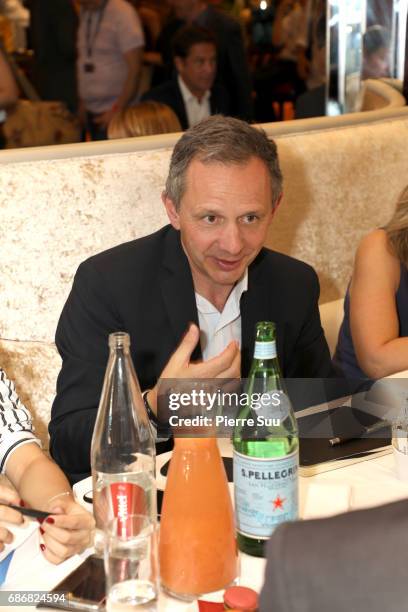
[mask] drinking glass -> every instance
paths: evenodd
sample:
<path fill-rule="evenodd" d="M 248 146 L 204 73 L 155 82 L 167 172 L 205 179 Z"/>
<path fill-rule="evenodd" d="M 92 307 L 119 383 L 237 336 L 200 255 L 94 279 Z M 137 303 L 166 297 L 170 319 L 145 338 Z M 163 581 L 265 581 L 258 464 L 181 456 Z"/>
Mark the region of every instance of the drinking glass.
<path fill-rule="evenodd" d="M 153 612 L 157 610 L 157 602 L 159 589 L 158 576 L 157 525 L 150 521 L 146 515 L 129 515 L 124 518 L 117 517 L 109 523 L 105 537 L 104 557 L 106 580 L 106 612 L 133 612 L 138 611 Z"/>

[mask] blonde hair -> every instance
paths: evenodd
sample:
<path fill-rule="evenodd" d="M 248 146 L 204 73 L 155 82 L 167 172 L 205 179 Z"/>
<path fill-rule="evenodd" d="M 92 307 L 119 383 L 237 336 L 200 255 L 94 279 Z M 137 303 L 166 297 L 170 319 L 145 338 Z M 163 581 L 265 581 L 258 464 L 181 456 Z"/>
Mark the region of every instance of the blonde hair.
<path fill-rule="evenodd" d="M 172 109 L 166 105 L 153 101 L 139 103 L 139 104 L 133 107 L 129 107 L 115 114 L 109 124 L 108 129 L 108 139 L 125 138 L 139 136 L 145 136 L 157 134 L 177 132 L 181 131 L 181 125 L 176 115 Z"/>
<path fill-rule="evenodd" d="M 408 268 L 408 186 L 406 186 L 400 194 L 398 198 L 395 210 L 393 215 L 389 221 L 384 227 L 391 249 L 403 264 Z"/>

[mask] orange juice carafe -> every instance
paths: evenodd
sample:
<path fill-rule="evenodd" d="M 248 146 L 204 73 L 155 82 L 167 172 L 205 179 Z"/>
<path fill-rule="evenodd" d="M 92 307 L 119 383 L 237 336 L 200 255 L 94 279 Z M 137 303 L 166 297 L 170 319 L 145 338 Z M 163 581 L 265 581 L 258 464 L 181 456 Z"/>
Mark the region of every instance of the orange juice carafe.
<path fill-rule="evenodd" d="M 161 584 L 166 592 L 183 599 L 190 599 L 202 594 L 223 589 L 232 583 L 237 576 L 237 553 L 233 510 L 225 471 L 215 438 L 176 438 L 168 475 L 162 510 L 160 532 L 160 562 Z"/>

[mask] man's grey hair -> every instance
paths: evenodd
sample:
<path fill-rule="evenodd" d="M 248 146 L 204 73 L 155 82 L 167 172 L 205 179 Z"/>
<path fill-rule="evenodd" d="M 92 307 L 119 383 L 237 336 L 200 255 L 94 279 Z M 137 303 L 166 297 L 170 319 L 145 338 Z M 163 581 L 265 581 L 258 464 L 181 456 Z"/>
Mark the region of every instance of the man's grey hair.
<path fill-rule="evenodd" d="M 272 192 L 272 208 L 276 206 L 282 191 L 282 176 L 275 142 L 267 136 L 264 130 L 251 126 L 247 123 L 238 119 L 214 115 L 202 121 L 186 131 L 175 146 L 172 155 L 164 193 L 166 197 L 170 198 L 178 209 L 186 188 L 186 175 L 189 165 L 194 158 L 205 164 L 215 163 L 230 164 L 245 164 L 252 157 L 258 158 L 264 162 L 270 175 Z"/>

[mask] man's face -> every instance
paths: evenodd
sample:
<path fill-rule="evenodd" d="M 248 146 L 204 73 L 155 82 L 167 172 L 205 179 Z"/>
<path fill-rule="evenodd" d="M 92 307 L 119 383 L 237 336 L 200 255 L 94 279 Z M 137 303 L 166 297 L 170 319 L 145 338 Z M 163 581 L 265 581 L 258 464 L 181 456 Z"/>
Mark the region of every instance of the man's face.
<path fill-rule="evenodd" d="M 268 171 L 263 161 L 253 156 L 248 162 L 241 164 L 203 163 L 195 159 L 189 165 L 186 176 L 186 189 L 178 210 L 169 198 L 164 198 L 168 216 L 174 228 L 180 230 L 182 243 L 190 264 L 196 290 L 205 297 L 229 290 L 243 275 L 248 265 L 255 259 L 266 239 L 267 231 L 273 216 L 271 182 Z"/>
<path fill-rule="evenodd" d="M 98 10 L 102 5 L 102 1 L 104 0 L 79 0 L 81 8 L 85 10 Z"/>
<path fill-rule="evenodd" d="M 210 43 L 197 43 L 192 46 L 186 58 L 176 57 L 175 62 L 176 67 L 179 74 L 190 91 L 196 96 L 201 98 L 207 90 L 211 89 L 214 82 L 216 71 L 216 49 L 214 44 Z"/>

